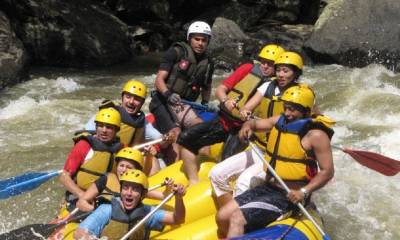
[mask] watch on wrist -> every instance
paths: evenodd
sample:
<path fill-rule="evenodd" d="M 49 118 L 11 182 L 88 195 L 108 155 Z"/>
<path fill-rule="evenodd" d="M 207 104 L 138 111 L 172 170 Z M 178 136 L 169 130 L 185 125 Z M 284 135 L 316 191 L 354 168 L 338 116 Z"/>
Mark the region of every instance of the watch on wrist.
<path fill-rule="evenodd" d="M 300 190 L 304 195 L 304 199 L 306 199 L 308 197 L 309 193 L 306 189 L 302 187 Z"/>

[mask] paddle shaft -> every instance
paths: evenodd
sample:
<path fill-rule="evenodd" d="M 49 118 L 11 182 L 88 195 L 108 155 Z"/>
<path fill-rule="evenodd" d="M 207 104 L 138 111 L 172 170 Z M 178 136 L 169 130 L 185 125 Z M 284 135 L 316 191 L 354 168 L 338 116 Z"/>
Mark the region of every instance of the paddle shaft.
<path fill-rule="evenodd" d="M 156 189 L 166 185 L 165 183 L 162 183 L 158 184 L 149 188 L 148 191 L 152 191 Z"/>
<path fill-rule="evenodd" d="M 275 171 L 273 167 L 265 160 L 263 156 L 259 151 L 257 147 L 251 142 L 249 140 L 249 143 L 253 150 L 256 154 L 266 165 L 268 169 L 274 177 L 287 192 L 288 193 L 291 191 L 285 183 L 279 176 Z M 297 205 L 299 208 L 303 213 L 314 225 L 317 229 L 324 237 L 324 239 L 329 239 L 328 237 L 322 229 L 316 222 L 314 219 L 308 212 L 301 203 L 297 203 Z"/>
<path fill-rule="evenodd" d="M 168 201 L 174 196 L 175 192 L 172 192 L 158 205 L 148 214 L 138 223 L 129 231 L 119 240 L 125 240 L 129 238 L 130 236 L 131 235 L 142 225 L 159 209 Z"/>
<path fill-rule="evenodd" d="M 161 142 L 165 139 L 162 138 L 158 138 L 160 139 L 157 139 L 141 144 L 134 146 L 133 147 L 133 148 L 138 150 L 150 145 L 153 145 Z"/>

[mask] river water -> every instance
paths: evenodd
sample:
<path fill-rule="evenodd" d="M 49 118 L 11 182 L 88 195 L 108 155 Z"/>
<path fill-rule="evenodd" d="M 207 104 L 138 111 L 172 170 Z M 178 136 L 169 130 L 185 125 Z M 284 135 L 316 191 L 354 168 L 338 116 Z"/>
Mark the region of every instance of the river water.
<path fill-rule="evenodd" d="M 144 81 L 152 89 L 158 62 L 158 56 L 135 59 L 134 63 L 108 69 L 85 70 L 34 69 L 30 76 L 30 81 L 19 84 L 0 92 L 0 175 L 2 179 L 21 174 L 28 171 L 54 171 L 62 168 L 67 155 L 73 144 L 71 138 L 75 130 L 82 129 L 87 120 L 93 115 L 101 101 L 105 98 L 119 100 L 121 87 L 127 79 L 135 78 Z M 314 87 L 317 94 L 317 102 L 324 114 L 334 118 L 337 122 L 332 144 L 372 151 L 396 159 L 400 159 L 399 145 L 400 139 L 400 74 L 396 74 L 379 65 L 373 65 L 363 68 L 349 68 L 337 65 L 325 65 L 321 66 L 306 66 L 302 80 Z M 400 201 L 400 174 L 393 177 L 384 176 L 366 167 L 360 165 L 348 155 L 338 150 L 334 150 L 335 177 L 326 187 L 314 194 L 314 198 L 324 218 L 327 232 L 332 239 L 400 239 L 400 211 L 398 205 Z M 9 231 L 27 224 L 46 223 L 56 215 L 63 196 L 63 188 L 56 177 L 33 191 L 0 201 L 0 233 Z M 215 85 L 229 73 L 218 72 L 215 77 Z M 148 99 L 145 106 L 147 112 Z"/>

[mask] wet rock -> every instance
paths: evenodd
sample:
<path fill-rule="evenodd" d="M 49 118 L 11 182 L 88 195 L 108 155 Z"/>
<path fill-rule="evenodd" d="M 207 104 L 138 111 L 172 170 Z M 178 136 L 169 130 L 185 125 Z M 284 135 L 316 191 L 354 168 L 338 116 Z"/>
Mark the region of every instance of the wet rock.
<path fill-rule="evenodd" d="M 400 1 L 396 0 L 384 0 L 380 1 L 370 0 L 356 0 L 350 1 L 330 0 L 316 24 L 313 32 L 310 38 L 305 45 L 307 52 L 315 61 L 326 63 L 338 63 L 346 66 L 355 67 L 362 67 L 372 63 L 376 63 L 381 64 L 395 71 L 400 71 L 400 35 L 400 25 L 397 19 L 400 19 Z"/>
<path fill-rule="evenodd" d="M 3 89 L 4 87 L 13 85 L 26 79 L 28 59 L 25 50 L 21 41 L 17 38 L 15 34 L 11 28 L 9 20 L 5 14 L 0 10 L 0 89 Z"/>
<path fill-rule="evenodd" d="M 293 24 L 286 24 L 270 23 L 268 24 L 260 25 L 252 29 L 252 33 L 247 34 L 254 39 L 262 39 L 262 44 L 260 44 L 259 48 L 266 44 L 273 43 L 278 44 L 285 48 L 286 50 L 295 51 L 301 54 L 305 63 L 310 65 L 312 62 L 304 51 L 303 46 L 311 34 L 313 29 L 313 25 L 301 24 L 291 25 Z"/>
<path fill-rule="evenodd" d="M 248 37 L 234 21 L 220 17 L 215 20 L 215 21 L 212 27 L 212 31 L 213 35 L 208 49 L 209 49 L 210 54 L 213 58 L 217 68 L 219 67 L 225 69 L 231 69 L 236 68 L 237 64 L 241 62 L 243 57 L 245 57 L 245 50 L 246 46 L 251 44 L 254 41 Z"/>
<path fill-rule="evenodd" d="M 2 4 L 8 16 L 10 17 L 17 34 L 20 38 L 35 63 L 35 64 L 68 67 L 79 67 L 106 66 L 130 59 L 131 55 L 130 46 L 130 41 L 126 24 L 119 20 L 108 11 L 101 7 L 88 1 L 71 0 L 67 1 L 35 0 L 26 1 L 24 0 L 18 0 L 12 1 L 6 0 Z"/>

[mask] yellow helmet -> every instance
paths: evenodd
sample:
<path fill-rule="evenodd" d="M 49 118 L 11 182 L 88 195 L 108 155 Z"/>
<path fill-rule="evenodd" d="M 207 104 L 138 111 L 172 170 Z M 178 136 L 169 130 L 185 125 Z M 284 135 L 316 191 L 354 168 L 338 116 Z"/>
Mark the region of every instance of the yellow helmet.
<path fill-rule="evenodd" d="M 110 124 L 118 127 L 119 129 L 121 122 L 121 118 L 120 114 L 116 109 L 112 108 L 105 108 L 98 111 L 95 118 L 95 122 L 98 122 Z"/>
<path fill-rule="evenodd" d="M 131 94 L 142 98 L 145 99 L 147 95 L 147 86 L 141 82 L 133 79 L 126 82 L 122 90 L 122 93 L 126 92 Z"/>
<path fill-rule="evenodd" d="M 293 65 L 299 69 L 300 70 L 302 70 L 304 65 L 302 57 L 297 53 L 293 52 L 284 52 L 276 59 L 275 64 L 275 65 L 282 64 L 286 64 Z"/>
<path fill-rule="evenodd" d="M 269 44 L 269 45 L 264 46 L 261 51 L 260 51 L 258 56 L 265 59 L 270 60 L 274 62 L 285 50 L 281 47 L 277 45 L 273 44 Z"/>
<path fill-rule="evenodd" d="M 142 171 L 135 169 L 130 169 L 121 175 L 120 179 L 120 183 L 125 182 L 135 183 L 141 185 L 144 189 L 148 189 L 148 181 L 147 177 Z"/>
<path fill-rule="evenodd" d="M 293 86 L 287 89 L 283 94 L 281 98 L 283 101 L 300 105 L 306 109 L 311 110 L 314 105 L 315 95 L 313 91 L 308 85 L 304 84 L 300 84 L 300 85 Z"/>
<path fill-rule="evenodd" d="M 144 159 L 142 154 L 139 150 L 129 147 L 125 147 L 118 152 L 115 157 L 117 161 L 119 157 L 120 158 L 126 159 L 134 162 L 140 165 L 140 166 L 143 170 L 144 164 Z"/>

